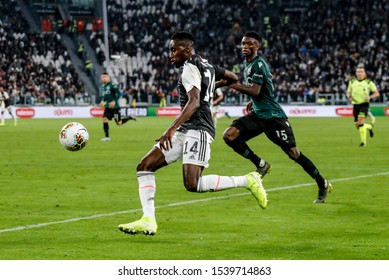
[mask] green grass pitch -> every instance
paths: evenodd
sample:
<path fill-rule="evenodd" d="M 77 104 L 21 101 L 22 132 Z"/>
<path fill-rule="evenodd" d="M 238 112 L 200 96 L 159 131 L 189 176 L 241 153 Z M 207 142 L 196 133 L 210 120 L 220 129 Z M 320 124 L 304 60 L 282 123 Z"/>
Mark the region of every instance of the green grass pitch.
<path fill-rule="evenodd" d="M 110 122 L 111 142 L 99 142 L 103 134 L 101 119 L 21 119 L 15 128 L 10 120 L 0 130 L 0 260 L 9 260 L 205 260 L 209 259 L 230 260 L 389 260 L 389 121 L 387 117 L 377 117 L 374 139 L 369 138 L 367 148 L 359 148 L 359 136 L 351 118 L 290 118 L 298 146 L 317 166 L 323 175 L 333 182 L 334 190 L 325 204 L 317 205 L 312 203 L 317 194 L 317 187 L 309 176 L 263 135 L 250 141 L 249 145 L 273 166 L 272 172 L 265 177 L 264 184 L 269 196 L 269 207 L 263 211 L 246 189 L 236 189 L 214 193 L 188 193 L 182 185 L 181 163 L 177 163 L 157 171 L 156 213 L 159 227 L 156 236 L 126 235 L 117 230 L 117 225 L 139 219 L 141 214 L 135 168 L 142 156 L 147 152 L 173 119 L 149 117 L 118 127 Z M 232 120 L 224 118 L 218 120 L 217 135 L 213 144 L 210 166 L 203 174 L 241 175 L 254 171 L 251 163 L 233 152 L 223 141 L 222 133 Z M 62 126 L 69 121 L 79 121 L 89 129 L 90 141 L 84 150 L 77 152 L 66 151 L 59 145 L 58 134 Z"/>

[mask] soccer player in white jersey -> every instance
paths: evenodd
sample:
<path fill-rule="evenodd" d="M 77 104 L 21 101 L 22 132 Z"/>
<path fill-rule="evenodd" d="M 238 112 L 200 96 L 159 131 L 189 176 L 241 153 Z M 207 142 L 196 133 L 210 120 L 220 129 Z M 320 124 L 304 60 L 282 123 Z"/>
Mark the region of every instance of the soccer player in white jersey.
<path fill-rule="evenodd" d="M 137 166 L 137 174 L 140 200 L 142 205 L 143 215 L 141 219 L 131 223 L 118 225 L 119 230 L 131 234 L 142 233 L 148 235 L 154 235 L 157 231 L 154 201 L 156 189 L 155 171 L 176 161 L 182 161 L 183 167 L 183 184 L 188 191 L 195 192 L 219 191 L 239 187 L 249 189 L 261 208 L 267 208 L 267 195 L 262 185 L 260 173 L 252 172 L 243 176 L 228 176 L 210 175 L 202 176 L 203 169 L 207 167 L 210 156 L 210 145 L 213 141 L 215 134 L 215 128 L 212 118 L 210 102 L 215 86 L 215 81 L 223 80 L 228 85 L 237 81 L 237 76 L 232 72 L 220 67 L 213 65 L 195 53 L 194 49 L 195 39 L 189 32 L 177 32 L 172 38 L 169 45 L 169 59 L 180 71 L 180 77 L 177 86 L 180 98 L 181 113 L 157 140 L 157 144 L 152 147 Z"/>
<path fill-rule="evenodd" d="M 218 115 L 219 113 L 220 108 L 220 104 L 223 100 L 224 99 L 224 95 L 223 91 L 219 88 L 216 88 L 213 95 L 212 102 L 212 116 L 214 123 L 215 127 L 216 127 L 218 118 L 223 116 Z M 230 117 L 227 111 L 223 114 L 229 118 L 231 118 Z"/>
<path fill-rule="evenodd" d="M 1 119 L 0 126 L 5 126 L 4 113 L 6 109 L 14 121 L 14 125 L 16 126 L 17 124 L 17 120 L 15 116 L 13 115 L 12 111 L 12 107 L 10 103 L 10 100 L 8 92 L 5 91 L 3 87 L 0 87 L 0 101 Z"/>

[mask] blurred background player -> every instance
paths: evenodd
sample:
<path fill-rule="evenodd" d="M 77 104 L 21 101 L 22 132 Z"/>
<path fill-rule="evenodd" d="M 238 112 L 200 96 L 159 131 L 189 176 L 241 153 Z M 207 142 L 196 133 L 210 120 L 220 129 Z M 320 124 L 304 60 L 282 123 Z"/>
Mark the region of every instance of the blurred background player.
<path fill-rule="evenodd" d="M 373 127 L 375 120 L 374 116 L 370 115 L 372 118 L 372 124 L 365 123 L 366 118 L 369 114 L 370 100 L 376 98 L 380 95 L 374 82 L 368 79 L 363 64 L 358 64 L 356 70 L 356 77 L 349 82 L 347 92 L 347 98 L 352 102 L 353 106 L 353 112 L 355 125 L 359 132 L 360 136 L 360 147 L 366 147 L 367 143 L 367 131 L 369 131 L 370 137 L 374 137 Z"/>
<path fill-rule="evenodd" d="M 219 88 L 217 88 L 214 92 L 213 96 L 212 105 L 212 116 L 215 127 L 216 127 L 217 123 L 217 115 L 220 108 L 220 104 L 223 99 L 224 99 L 224 95 L 221 89 Z"/>
<path fill-rule="evenodd" d="M 218 117 L 222 117 L 217 115 L 219 114 L 218 113 L 220 108 L 220 104 L 223 100 L 224 99 L 224 95 L 223 91 L 219 88 L 216 88 L 214 92 L 212 103 L 212 116 L 215 127 L 216 127 Z M 227 111 L 223 114 L 229 118 L 230 118 L 230 116 Z"/>
<path fill-rule="evenodd" d="M 101 74 L 102 89 L 101 90 L 102 100 L 100 103 L 100 107 L 104 107 L 103 122 L 103 126 L 105 137 L 100 140 L 103 141 L 110 141 L 109 132 L 109 122 L 113 117 L 116 123 L 116 124 L 120 126 L 130 120 L 136 120 L 136 118 L 129 116 L 121 119 L 119 100 L 121 96 L 121 93 L 118 87 L 111 82 L 108 74 L 105 72 Z"/>
<path fill-rule="evenodd" d="M 17 124 L 17 120 L 13 114 L 12 111 L 12 106 L 11 106 L 8 92 L 5 91 L 3 87 L 0 87 L 0 101 L 1 119 L 0 126 L 4 126 L 5 125 L 4 114 L 5 110 L 7 109 L 8 112 L 14 121 L 14 125 L 16 126 Z"/>

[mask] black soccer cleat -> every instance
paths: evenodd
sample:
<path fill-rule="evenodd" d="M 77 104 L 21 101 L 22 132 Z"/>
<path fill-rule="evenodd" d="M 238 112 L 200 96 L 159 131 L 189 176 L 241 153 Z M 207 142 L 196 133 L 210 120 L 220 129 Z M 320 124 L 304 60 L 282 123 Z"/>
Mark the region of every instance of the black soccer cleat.
<path fill-rule="evenodd" d="M 271 165 L 265 161 L 265 164 L 261 167 L 257 167 L 256 172 L 260 174 L 262 179 L 263 179 L 264 176 L 271 171 Z"/>
<path fill-rule="evenodd" d="M 312 202 L 316 204 L 321 203 L 325 203 L 326 198 L 328 193 L 332 192 L 333 188 L 332 184 L 327 180 L 325 180 L 325 187 L 323 188 L 319 188 L 318 193 L 318 197 L 317 199 Z"/>

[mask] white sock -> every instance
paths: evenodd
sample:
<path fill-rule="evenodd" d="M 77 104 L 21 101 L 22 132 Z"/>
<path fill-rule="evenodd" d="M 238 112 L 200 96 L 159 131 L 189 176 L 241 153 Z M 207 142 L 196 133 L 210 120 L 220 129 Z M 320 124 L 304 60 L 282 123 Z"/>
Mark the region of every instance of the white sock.
<path fill-rule="evenodd" d="M 197 188 L 197 192 L 218 191 L 229 189 L 237 187 L 247 187 L 248 183 L 247 177 L 245 176 L 227 176 L 211 175 L 208 175 L 200 177 Z"/>
<path fill-rule="evenodd" d="M 147 216 L 155 220 L 155 211 L 154 200 L 156 189 L 155 177 L 154 172 L 148 171 L 141 171 L 137 172 L 139 188 L 139 193 L 140 199 L 142 206 L 143 212 L 143 216 Z"/>

